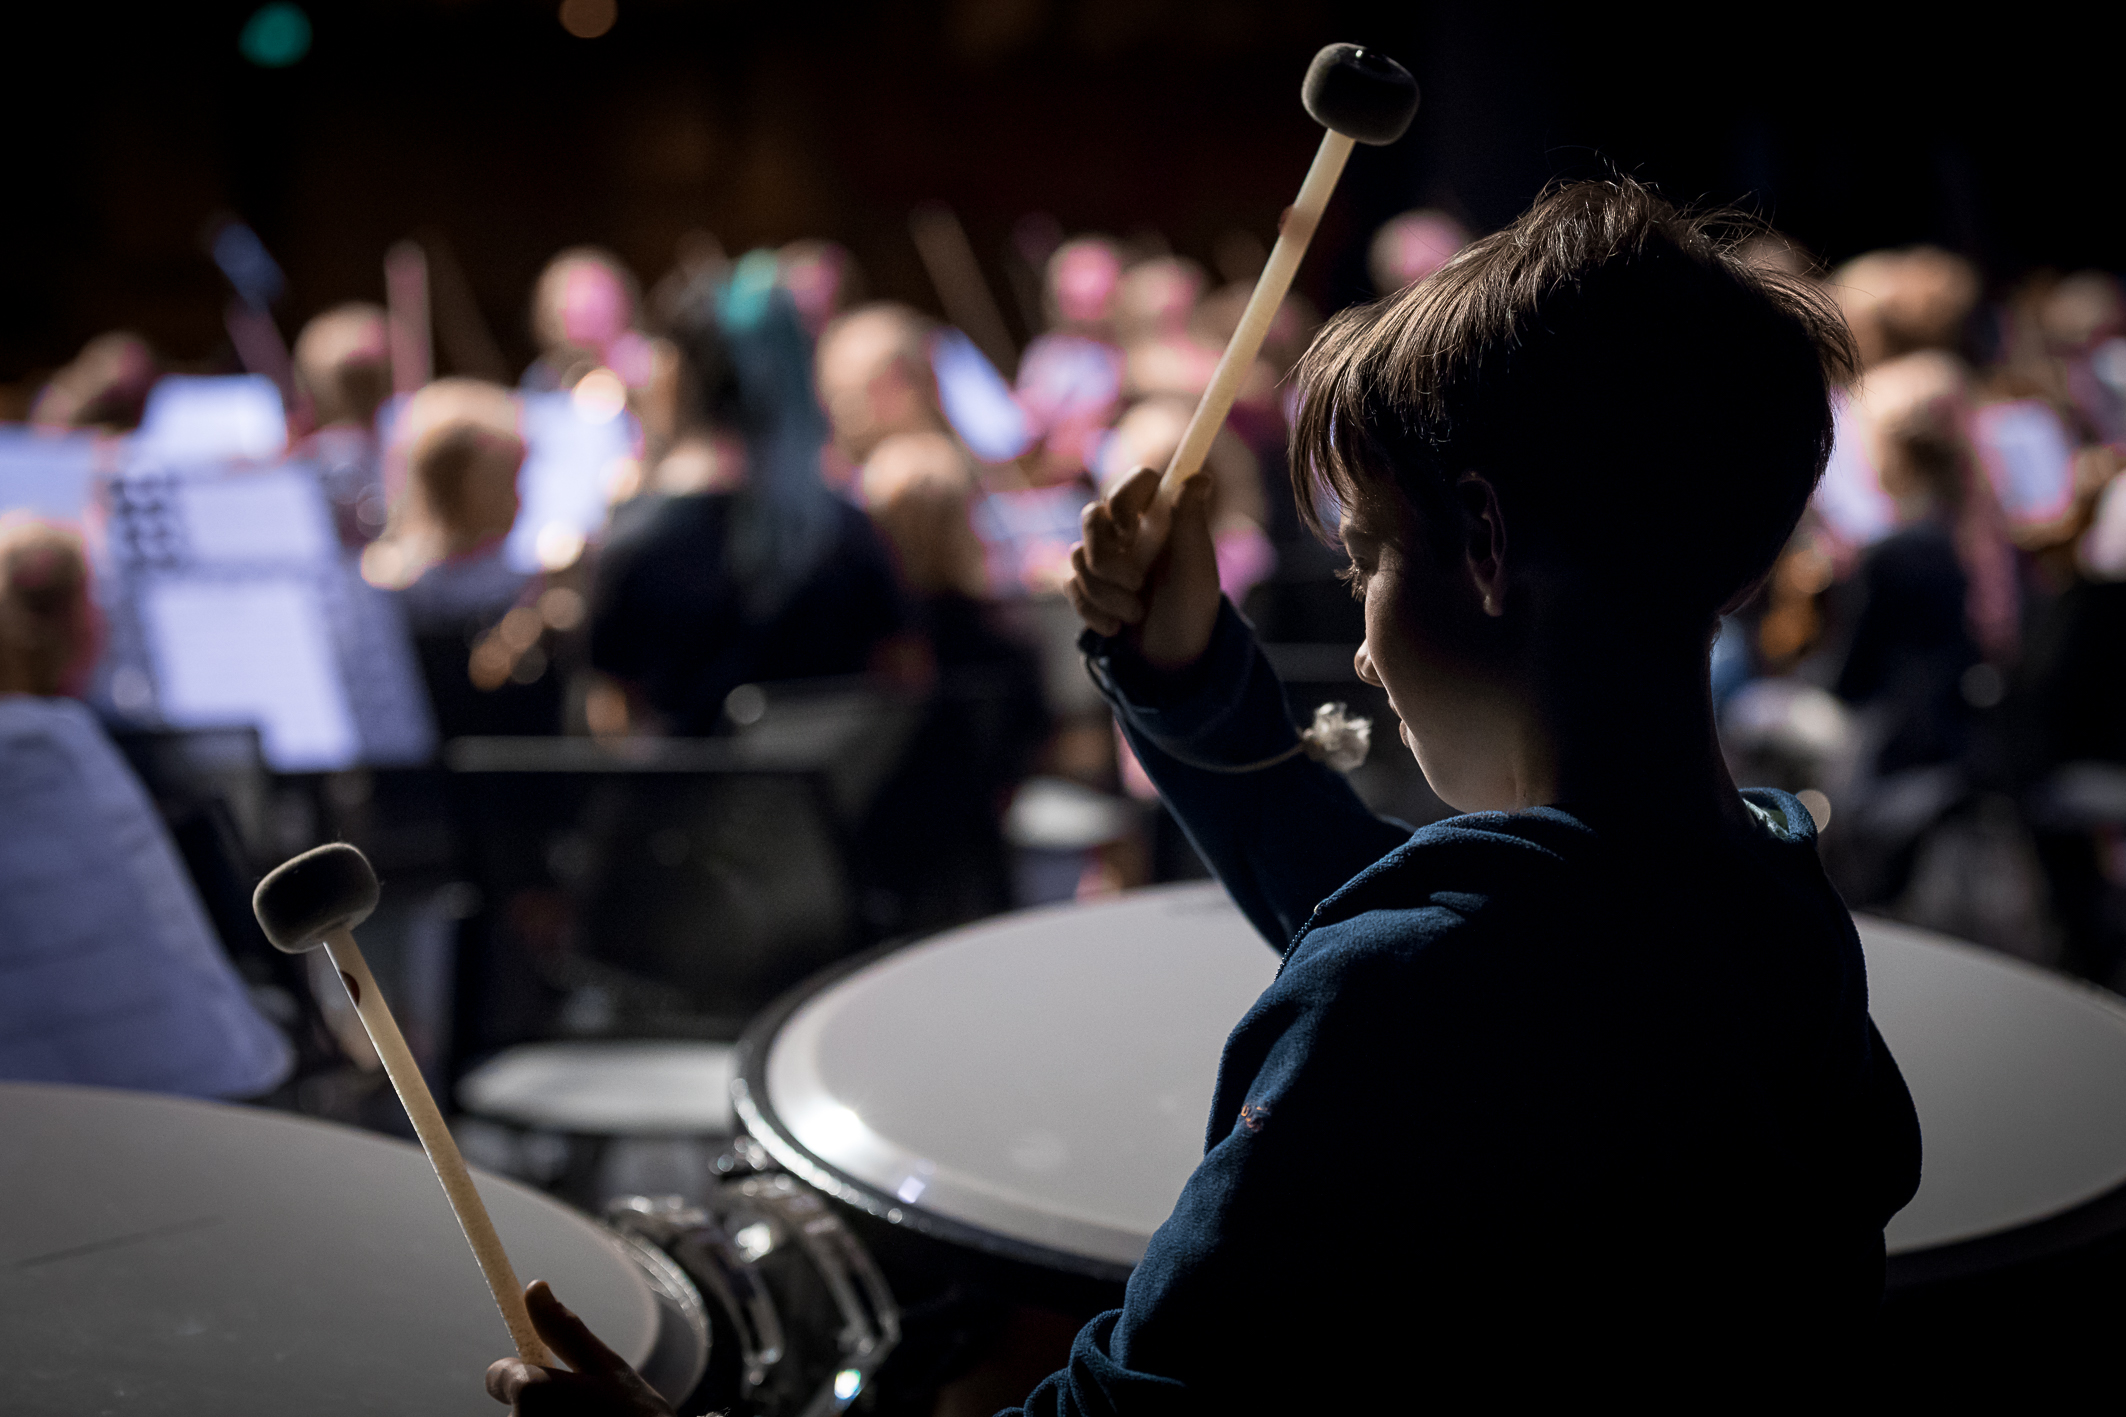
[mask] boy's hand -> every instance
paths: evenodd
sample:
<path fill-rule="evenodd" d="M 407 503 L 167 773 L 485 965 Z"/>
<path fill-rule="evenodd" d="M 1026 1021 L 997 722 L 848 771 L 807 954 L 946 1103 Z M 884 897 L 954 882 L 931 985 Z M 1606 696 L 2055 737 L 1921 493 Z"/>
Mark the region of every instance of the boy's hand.
<path fill-rule="evenodd" d="M 673 1417 L 673 1409 L 621 1358 L 595 1337 L 575 1314 L 562 1305 L 544 1281 L 535 1281 L 526 1288 L 525 1298 L 531 1319 L 541 1338 L 573 1371 L 537 1366 L 514 1357 L 496 1361 L 486 1372 L 486 1388 L 497 1401 L 510 1404 L 513 1417 Z"/>
<path fill-rule="evenodd" d="M 1187 483 L 1170 514 L 1156 502 L 1160 474 L 1142 466 L 1118 482 L 1108 497 L 1087 507 L 1081 516 L 1084 540 L 1072 549 L 1072 575 L 1064 588 L 1078 614 L 1093 631 L 1108 636 L 1127 633 L 1151 667 L 1171 671 L 1193 664 L 1206 650 L 1219 610 L 1220 590 L 1209 520 L 1209 477 L 1200 475 Z"/>

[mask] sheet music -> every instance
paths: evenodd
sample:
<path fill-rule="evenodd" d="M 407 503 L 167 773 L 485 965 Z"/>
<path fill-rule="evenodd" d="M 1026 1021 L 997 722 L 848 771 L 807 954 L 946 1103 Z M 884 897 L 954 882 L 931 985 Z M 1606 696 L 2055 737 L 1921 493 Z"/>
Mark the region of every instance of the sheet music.
<path fill-rule="evenodd" d="M 238 581 L 174 576 L 145 587 L 142 604 L 162 719 L 178 728 L 249 724 L 258 727 L 266 760 L 279 771 L 316 771 L 343 768 L 359 760 L 360 743 L 345 689 L 333 660 L 332 639 L 316 587 L 305 578 L 250 577 Z"/>
<path fill-rule="evenodd" d="M 0 428 L 0 512 L 18 511 L 69 523 L 80 523 L 88 508 L 93 477 L 98 463 L 97 436 L 89 433 L 51 433 L 18 426 Z"/>
<path fill-rule="evenodd" d="M 279 393 L 271 381 L 260 374 L 204 377 L 171 375 L 160 379 L 152 390 L 131 450 L 135 465 L 173 465 L 262 460 L 277 457 L 287 445 L 287 428 Z"/>
<path fill-rule="evenodd" d="M 633 454 L 636 436 L 635 421 L 623 411 L 601 419 L 585 416 L 569 393 L 522 395 L 523 429 L 528 451 L 519 479 L 521 511 L 504 545 L 510 566 L 528 574 L 542 569 L 537 547 L 541 531 L 557 526 L 585 540 L 603 527 L 615 464 Z"/>
<path fill-rule="evenodd" d="M 1887 535 L 1897 523 L 1894 505 L 1880 487 L 1879 474 L 1868 451 L 1866 429 L 1847 398 L 1834 395 L 1834 444 L 1826 469 L 1814 495 L 1814 505 L 1836 535 L 1851 546 L 1864 547 Z"/>
<path fill-rule="evenodd" d="M 328 563 L 338 554 L 327 510 L 316 478 L 303 469 L 285 468 L 274 471 L 183 481 L 176 488 L 191 560 L 206 564 L 295 563 L 314 567 Z"/>
<path fill-rule="evenodd" d="M 1974 411 L 1970 422 L 1981 460 L 2009 520 L 2021 525 L 2040 524 L 2064 518 L 2074 504 L 2074 442 L 2052 409 L 2040 400 L 2026 399 L 1990 404 Z"/>

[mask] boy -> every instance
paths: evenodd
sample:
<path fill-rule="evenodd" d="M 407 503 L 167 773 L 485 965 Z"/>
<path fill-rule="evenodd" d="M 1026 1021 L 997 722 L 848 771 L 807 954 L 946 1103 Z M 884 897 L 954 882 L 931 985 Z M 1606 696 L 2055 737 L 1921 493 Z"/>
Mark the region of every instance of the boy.
<path fill-rule="evenodd" d="M 1731 1408 L 1833 1369 L 1880 1298 L 1883 1224 L 1917 1189 L 1918 1132 L 1908 1093 L 1867 1014 L 1862 956 L 1849 917 L 1818 866 L 1808 815 L 1785 794 L 1734 789 L 1716 742 L 1706 668 L 1716 617 L 1761 581 L 1819 477 L 1831 440 L 1828 386 L 1850 357 L 1838 318 L 1796 281 L 1750 268 L 1640 185 L 1619 181 L 1565 186 L 1407 292 L 1334 320 L 1304 362 L 1292 468 L 1303 514 L 1333 500 L 1367 623 L 1357 671 L 1384 689 L 1433 788 L 1465 814 L 1415 832 L 1371 817 L 1341 778 L 1300 754 L 1280 688 L 1245 624 L 1219 595 L 1200 481 L 1168 518 L 1150 510 L 1155 474 L 1140 470 L 1088 513 L 1070 592 L 1091 629 L 1089 658 L 1139 756 L 1229 891 L 1285 958 L 1277 980 L 1232 1033 L 1222 1062 L 1204 1157 L 1114 1310 L 1080 1332 L 1067 1367 L 1034 1391 L 1028 1413 L 1367 1412 L 1535 1392 L 1616 1394 Z"/>

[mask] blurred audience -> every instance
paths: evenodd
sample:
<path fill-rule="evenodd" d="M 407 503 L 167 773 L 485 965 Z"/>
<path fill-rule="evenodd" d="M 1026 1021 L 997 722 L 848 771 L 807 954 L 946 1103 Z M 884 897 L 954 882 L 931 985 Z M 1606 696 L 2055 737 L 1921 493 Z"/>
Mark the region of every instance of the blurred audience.
<path fill-rule="evenodd" d="M 0 1078 L 130 1088 L 216 1098 L 250 1098 L 271 1091 L 286 1078 L 295 1061 L 287 1040 L 259 1013 L 216 937 L 176 851 L 146 794 L 88 708 L 70 697 L 94 655 L 96 629 L 80 540 L 48 524 L 0 519 L 0 820 Z"/>

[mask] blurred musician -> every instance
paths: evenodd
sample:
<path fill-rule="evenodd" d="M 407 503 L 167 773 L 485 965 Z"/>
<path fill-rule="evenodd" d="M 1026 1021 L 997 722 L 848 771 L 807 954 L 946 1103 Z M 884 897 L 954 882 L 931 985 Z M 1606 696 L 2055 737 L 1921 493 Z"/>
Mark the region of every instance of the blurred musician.
<path fill-rule="evenodd" d="M 45 523 L 0 520 L 0 1078 L 132 1088 L 205 1097 L 244 1098 L 266 1093 L 284 1081 L 294 1062 L 288 1042 L 257 1012 L 218 941 L 171 841 L 143 789 L 87 708 L 71 697 L 95 656 L 97 632 L 79 540 Z"/>
<path fill-rule="evenodd" d="M 562 688 L 551 662 L 542 604 L 543 580 L 511 566 L 503 544 L 521 508 L 516 482 L 526 455 L 516 400 L 502 387 L 474 380 L 444 379 L 426 386 L 409 401 L 394 432 L 394 447 L 406 461 L 406 488 L 389 539 L 365 552 L 365 570 L 380 564 L 397 585 L 443 738 L 487 734 L 549 734 L 559 731 Z"/>
<path fill-rule="evenodd" d="M 861 300 L 865 282 L 852 253 L 834 240 L 802 239 L 785 244 L 777 251 L 778 283 L 789 293 L 806 333 L 816 339 L 834 319 Z"/>
<path fill-rule="evenodd" d="M 973 492 L 963 448 L 945 433 L 902 433 L 880 443 L 861 472 L 860 498 L 890 547 L 933 682 L 931 702 L 896 771 L 882 788 L 860 833 L 874 898 L 889 907 L 895 933 L 927 933 L 1010 908 L 1010 878 L 1000 826 L 1001 808 L 1025 774 L 1049 729 L 1039 666 L 1030 650 L 996 624 L 988 595 L 984 551 L 970 520 Z"/>
<path fill-rule="evenodd" d="M 377 414 L 392 391 L 387 316 L 382 306 L 351 302 L 321 313 L 305 325 L 294 346 L 296 380 L 310 399 L 316 429 L 291 451 L 295 457 L 314 463 L 325 486 L 342 544 L 352 548 L 366 544 L 382 532 L 388 512 L 376 431 Z"/>
<path fill-rule="evenodd" d="M 1052 326 L 1028 345 L 1017 373 L 1016 393 L 1038 444 L 1035 455 L 1025 461 L 1036 485 L 1062 484 L 1083 477 L 1092 459 L 1094 444 L 1119 410 L 1124 393 L 1125 359 L 1118 342 L 1117 309 L 1124 265 L 1119 247 L 1106 237 L 1088 236 L 1067 241 L 1052 254 L 1046 267 L 1044 301 Z"/>
<path fill-rule="evenodd" d="M 551 260 L 540 275 L 533 296 L 532 328 L 541 352 L 519 381 L 526 391 L 542 392 L 569 389 L 592 370 L 603 366 L 616 372 L 631 389 L 648 381 L 650 344 L 638 329 L 641 299 L 637 281 L 617 257 L 601 248 L 585 246 L 563 251 Z"/>
<path fill-rule="evenodd" d="M 90 340 L 72 362 L 58 371 L 38 394 L 31 411 L 31 423 L 42 428 L 126 431 L 139 426 L 150 389 L 161 372 L 159 362 L 148 343 L 137 334 L 121 331 L 102 334 Z"/>
<path fill-rule="evenodd" d="M 654 491 L 619 506 L 597 570 L 591 617 L 591 662 L 627 688 L 631 720 L 687 735 L 720 731 L 725 697 L 739 684 L 858 673 L 874 667 L 905 623 L 889 557 L 862 511 L 834 494 L 820 478 L 826 431 L 812 387 L 810 348 L 789 295 L 778 286 L 774 256 L 762 251 L 741 259 L 728 280 L 701 283 L 680 311 L 671 337 L 682 358 L 683 431 L 664 465 L 650 474 Z"/>
<path fill-rule="evenodd" d="M 1390 296 L 1432 275 L 1449 261 L 1470 239 L 1467 229 L 1450 214 L 1433 208 L 1419 208 L 1392 218 L 1377 230 L 1368 247 L 1368 271 L 1378 295 Z"/>
<path fill-rule="evenodd" d="M 815 367 L 820 402 L 828 417 L 832 435 L 832 467 L 838 470 L 837 482 L 853 478 L 883 441 L 898 434 L 948 434 L 928 347 L 935 323 L 908 306 L 878 301 L 836 318 L 825 327 L 818 340 Z"/>
<path fill-rule="evenodd" d="M 1896 507 L 1897 528 L 1867 551 L 1860 577 L 1864 597 L 1836 686 L 1842 697 L 1868 709 L 1876 722 L 1874 772 L 1881 774 L 1959 760 L 1966 749 L 1971 710 L 1961 686 L 1967 673 L 1984 658 L 1987 628 L 2002 660 L 2013 648 L 2015 602 L 1995 608 L 1982 595 L 1989 582 L 2013 583 L 2010 547 L 1977 505 L 1989 490 L 1965 430 L 1969 408 L 1965 370 L 1951 355 L 1924 350 L 1889 361 L 1870 372 L 1860 394 L 1884 491 Z M 2007 562 L 2006 573 L 1985 577 L 1988 561 Z"/>

